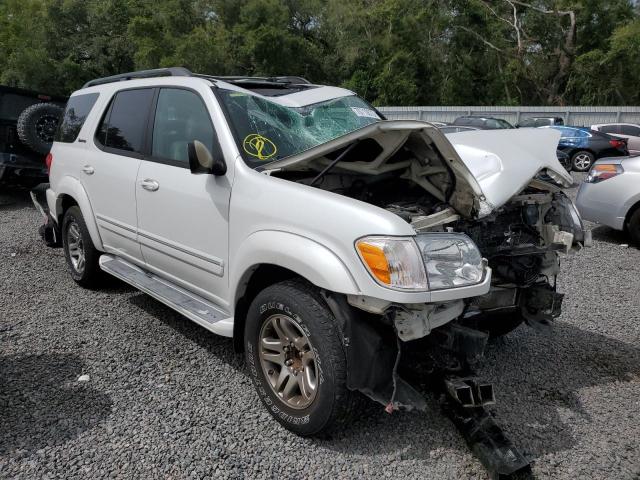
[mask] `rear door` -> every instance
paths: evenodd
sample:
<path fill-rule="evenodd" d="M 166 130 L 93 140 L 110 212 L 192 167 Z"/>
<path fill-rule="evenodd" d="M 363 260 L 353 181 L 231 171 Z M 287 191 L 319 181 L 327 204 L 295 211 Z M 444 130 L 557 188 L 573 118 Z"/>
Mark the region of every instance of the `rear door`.
<path fill-rule="evenodd" d="M 78 165 L 80 171 L 79 176 L 89 195 L 105 250 L 137 263 L 143 262 L 136 234 L 136 179 L 145 145 L 150 110 L 154 94 L 154 88 L 139 88 L 119 91 L 115 93 L 101 119 L 94 137 L 94 143 L 97 148 Z"/>
<path fill-rule="evenodd" d="M 187 144 L 195 140 L 203 142 L 214 155 L 221 155 L 209 108 L 200 93 L 194 90 L 177 87 L 162 87 L 157 90 L 153 116 L 150 126 L 149 157 L 143 160 L 138 173 L 136 187 L 137 199 L 138 236 L 147 269 L 225 307 L 227 284 L 225 276 L 228 251 L 228 216 L 231 188 L 230 179 L 232 167 L 226 175 L 217 177 L 209 174 L 192 174 L 189 167 Z M 214 102 L 212 93 L 208 91 L 207 102 Z M 231 167 L 233 160 L 228 158 L 226 163 Z"/>

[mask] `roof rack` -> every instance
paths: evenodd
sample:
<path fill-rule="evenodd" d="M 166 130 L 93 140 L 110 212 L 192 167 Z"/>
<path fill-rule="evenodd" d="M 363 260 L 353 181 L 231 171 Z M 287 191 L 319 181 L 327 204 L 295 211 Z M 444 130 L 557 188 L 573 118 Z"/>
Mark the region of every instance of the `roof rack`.
<path fill-rule="evenodd" d="M 236 84 L 249 83 L 258 83 L 281 84 L 309 84 L 312 83 L 303 77 L 295 76 L 275 76 L 269 77 L 247 76 L 216 76 L 195 74 L 195 76 L 214 79 Z"/>
<path fill-rule="evenodd" d="M 244 83 L 247 84 L 286 85 L 295 84 L 310 84 L 310 82 L 302 77 L 296 76 L 255 77 L 247 76 L 217 76 L 193 73 L 189 70 L 183 67 L 172 67 L 168 68 L 163 68 L 131 72 L 100 78 L 89 81 L 84 84 L 82 88 L 128 80 L 170 76 L 178 76 L 197 77 L 212 80 L 219 80 L 240 85 Z"/>
<path fill-rule="evenodd" d="M 122 81 L 133 79 L 151 78 L 155 77 L 172 76 L 195 76 L 192 72 L 185 68 L 181 67 L 172 67 L 168 68 L 161 68 L 157 69 L 136 71 L 95 79 L 85 83 L 82 88 Z"/>

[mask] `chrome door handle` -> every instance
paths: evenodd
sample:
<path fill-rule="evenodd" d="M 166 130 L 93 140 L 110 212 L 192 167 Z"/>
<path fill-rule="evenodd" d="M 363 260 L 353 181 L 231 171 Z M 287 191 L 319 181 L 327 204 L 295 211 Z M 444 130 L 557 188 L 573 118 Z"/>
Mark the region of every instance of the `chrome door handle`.
<path fill-rule="evenodd" d="M 142 187 L 143 188 L 148 191 L 157 191 L 159 188 L 159 183 L 156 181 L 152 179 L 145 179 L 140 183 Z"/>
<path fill-rule="evenodd" d="M 88 165 L 85 165 L 82 169 L 82 170 L 85 174 L 90 175 L 94 174 L 95 170 L 92 166 Z"/>

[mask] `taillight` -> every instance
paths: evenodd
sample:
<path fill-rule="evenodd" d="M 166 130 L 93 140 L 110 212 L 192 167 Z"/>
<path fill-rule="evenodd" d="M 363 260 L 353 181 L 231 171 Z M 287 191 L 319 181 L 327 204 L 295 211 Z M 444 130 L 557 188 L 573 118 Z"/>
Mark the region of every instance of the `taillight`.
<path fill-rule="evenodd" d="M 625 148 L 627 144 L 626 143 L 624 140 L 614 139 L 613 139 L 608 142 L 615 148 Z"/>
<path fill-rule="evenodd" d="M 53 157 L 51 153 L 48 153 L 45 159 L 45 162 L 48 172 L 50 172 L 53 161 Z"/>
<path fill-rule="evenodd" d="M 585 182 L 590 183 L 598 183 L 605 180 L 616 176 L 625 172 L 621 165 L 615 164 L 597 164 L 592 167 L 589 174 L 585 180 Z"/>

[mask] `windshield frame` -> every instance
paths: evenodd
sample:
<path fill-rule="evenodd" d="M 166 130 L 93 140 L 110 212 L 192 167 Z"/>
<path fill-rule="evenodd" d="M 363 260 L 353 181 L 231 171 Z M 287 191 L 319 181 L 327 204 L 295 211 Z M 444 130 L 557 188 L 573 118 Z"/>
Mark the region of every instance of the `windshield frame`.
<path fill-rule="evenodd" d="M 236 91 L 235 87 L 231 88 L 214 85 L 211 88 L 218 103 L 224 115 L 225 120 L 231 133 L 239 154 L 245 165 L 254 170 L 261 170 L 266 166 L 294 156 L 328 142 L 349 134 L 362 128 L 364 128 L 368 125 L 364 125 L 358 128 L 344 133 L 332 139 L 287 156 L 256 164 L 252 164 L 243 153 L 243 149 L 241 136 L 236 127 L 226 103 L 221 94 L 221 90 Z M 237 91 L 248 95 L 252 95 L 264 100 L 275 104 L 284 108 L 290 108 L 294 110 L 298 108 L 306 108 L 311 107 L 325 103 L 351 97 L 356 97 L 379 116 L 378 120 L 369 124 L 387 120 L 385 116 L 366 100 L 352 92 L 341 97 L 328 98 L 328 99 L 306 105 L 296 106 L 288 106 L 272 101 L 269 97 L 254 93 L 254 92 L 240 88 Z M 233 87 L 237 86 L 232 84 Z"/>

